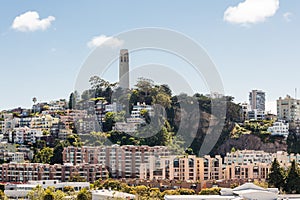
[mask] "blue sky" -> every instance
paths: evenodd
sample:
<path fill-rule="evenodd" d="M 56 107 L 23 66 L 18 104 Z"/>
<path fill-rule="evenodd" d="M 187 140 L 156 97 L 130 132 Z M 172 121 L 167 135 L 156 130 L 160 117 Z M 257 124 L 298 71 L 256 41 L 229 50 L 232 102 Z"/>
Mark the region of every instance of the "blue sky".
<path fill-rule="evenodd" d="M 100 1 L 96 0 L 84 1 L 57 1 L 20 1 L 14 0 L 6 1 L 2 0 L 0 8 L 0 47 L 1 91 L 0 110 L 21 106 L 29 107 L 32 103 L 32 97 L 37 97 L 39 101 L 47 101 L 53 99 L 68 98 L 69 94 L 74 88 L 76 77 L 83 63 L 93 50 L 87 45 L 93 38 L 102 35 L 109 37 L 130 29 L 148 27 L 158 27 L 171 29 L 182 33 L 192 38 L 204 48 L 214 62 L 222 78 L 226 94 L 234 96 L 237 102 L 247 101 L 250 89 L 261 89 L 267 92 L 267 101 L 272 102 L 279 97 L 288 94 L 294 95 L 294 89 L 299 87 L 300 30 L 300 1 L 292 0 L 246 0 L 174 1 Z M 30 11 L 38 13 L 40 21 L 36 24 L 28 27 L 28 22 L 15 19 Z M 137 54 L 131 59 L 133 64 L 140 64 L 146 56 Z M 251 10 L 252 5 L 255 9 Z M 134 57 L 137 61 L 133 61 Z"/>

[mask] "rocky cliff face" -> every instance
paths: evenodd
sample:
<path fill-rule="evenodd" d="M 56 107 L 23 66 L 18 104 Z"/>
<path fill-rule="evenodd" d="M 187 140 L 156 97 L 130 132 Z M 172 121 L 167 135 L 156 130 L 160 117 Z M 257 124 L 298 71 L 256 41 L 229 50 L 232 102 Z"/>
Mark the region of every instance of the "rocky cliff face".
<path fill-rule="evenodd" d="M 264 150 L 262 151 L 273 153 L 279 151 L 287 151 L 287 141 L 282 138 L 271 138 L 273 139 L 268 138 L 264 142 L 262 138 L 252 134 L 244 134 L 246 135 L 242 135 L 237 139 L 230 138 L 223 142 L 217 149 L 216 153 L 219 154 L 224 155 L 227 153 L 225 152 L 230 152 L 233 147 L 236 149 L 242 150 L 246 149 L 253 150 Z"/>

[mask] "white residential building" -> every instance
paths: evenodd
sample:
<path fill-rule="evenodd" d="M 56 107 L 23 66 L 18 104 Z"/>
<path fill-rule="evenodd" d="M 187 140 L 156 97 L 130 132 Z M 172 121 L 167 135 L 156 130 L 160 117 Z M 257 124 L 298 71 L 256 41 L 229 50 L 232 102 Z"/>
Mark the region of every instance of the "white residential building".
<path fill-rule="evenodd" d="M 37 129 L 33 129 L 26 127 L 21 127 L 19 128 L 14 128 L 13 131 L 9 132 L 9 141 L 12 142 L 20 144 L 28 143 L 32 143 L 33 144 L 43 136 L 42 130 Z"/>
<path fill-rule="evenodd" d="M 239 164 L 243 164 L 245 165 L 255 163 L 268 163 L 268 164 L 272 163 L 273 159 L 273 157 L 272 153 L 268 153 L 263 151 L 247 150 L 238 150 L 238 151 L 227 153 L 225 157 L 224 158 L 224 164 L 226 165 Z"/>
<path fill-rule="evenodd" d="M 148 111 L 149 115 L 152 116 L 154 111 L 152 106 L 148 105 L 147 105 L 144 103 L 142 103 L 142 104 L 138 102 L 137 105 L 134 105 L 131 113 L 131 118 L 139 118 L 143 117 L 141 115 L 141 111 L 144 110 Z"/>
<path fill-rule="evenodd" d="M 288 137 L 289 131 L 289 123 L 286 123 L 282 120 L 275 122 L 272 127 L 269 127 L 267 131 L 271 133 L 271 135 L 277 135 L 281 136 Z"/>
<path fill-rule="evenodd" d="M 265 117 L 265 111 L 260 110 L 256 109 L 253 110 L 249 111 L 248 112 L 248 119 L 251 120 L 263 120 Z"/>
<path fill-rule="evenodd" d="M 30 181 L 26 184 L 9 184 L 5 186 L 5 188 L 4 192 L 7 197 L 11 199 L 22 199 L 27 197 L 28 192 L 39 185 L 43 187 L 45 189 L 49 187 L 53 187 L 56 189 L 54 190 L 59 190 L 63 191 L 66 186 L 70 186 L 74 188 L 75 191 L 79 191 L 84 188 L 90 189 L 90 183 L 88 182 L 62 182 L 55 180 L 43 180 L 41 181 Z"/>

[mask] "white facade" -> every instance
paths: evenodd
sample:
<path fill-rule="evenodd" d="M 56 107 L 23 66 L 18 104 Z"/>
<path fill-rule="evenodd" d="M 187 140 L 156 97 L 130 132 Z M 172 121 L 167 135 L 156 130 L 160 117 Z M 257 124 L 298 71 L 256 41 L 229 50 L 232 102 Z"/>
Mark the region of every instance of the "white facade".
<path fill-rule="evenodd" d="M 260 110 L 256 109 L 253 110 L 249 111 L 248 112 L 248 119 L 251 120 L 263 120 L 265 117 L 265 111 Z"/>
<path fill-rule="evenodd" d="M 84 188 L 85 188 L 89 189 L 90 185 L 89 182 L 60 182 L 56 180 L 45 180 L 41 181 L 29 181 L 28 184 L 10 184 L 5 186 L 4 194 L 8 196 L 6 197 L 13 198 L 26 198 L 29 191 L 31 191 L 31 190 L 39 185 L 43 187 L 45 189 L 49 187 L 53 187 L 57 190 L 62 190 L 63 192 L 64 187 L 68 186 L 72 186 L 73 187 L 75 191 L 79 191 Z"/>
<path fill-rule="evenodd" d="M 228 152 L 224 158 L 224 163 L 225 165 L 238 164 L 244 164 L 244 165 L 256 163 L 268 163 L 268 164 L 272 163 L 273 159 L 273 154 L 262 151 L 248 150 L 241 150 L 243 151 L 238 151 L 229 153 Z"/>
<path fill-rule="evenodd" d="M 289 131 L 289 123 L 285 123 L 285 122 L 281 120 L 282 121 L 275 122 L 272 127 L 269 127 L 267 131 L 271 133 L 271 135 L 277 135 L 281 136 L 288 137 Z"/>
<path fill-rule="evenodd" d="M 100 200 L 115 199 L 126 199 L 131 200 L 136 199 L 135 195 L 127 193 L 119 192 L 120 191 L 115 191 L 104 189 L 100 190 L 96 190 L 92 191 L 92 200 Z"/>
<path fill-rule="evenodd" d="M 14 128 L 9 134 L 10 141 L 14 141 L 14 143 L 22 144 L 26 143 L 30 143 L 29 142 L 34 144 L 43 135 L 41 130 L 33 129 L 31 129 L 27 127 L 23 127 L 19 128 Z"/>

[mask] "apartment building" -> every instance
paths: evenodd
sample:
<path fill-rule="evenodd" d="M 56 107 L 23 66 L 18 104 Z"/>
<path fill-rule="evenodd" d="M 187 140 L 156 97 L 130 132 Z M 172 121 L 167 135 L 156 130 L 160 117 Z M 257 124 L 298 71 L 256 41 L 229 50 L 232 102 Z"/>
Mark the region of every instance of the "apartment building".
<path fill-rule="evenodd" d="M 265 180 L 269 177 L 268 176 L 271 166 L 271 164 L 267 163 L 249 163 L 245 164 L 239 163 L 234 163 L 230 165 L 225 165 L 224 174 L 224 176 L 225 180 L 240 179 L 245 179 L 243 180 L 250 179 L 261 179 Z"/>
<path fill-rule="evenodd" d="M 210 157 L 209 155 L 205 155 L 204 157 L 199 158 L 199 168 L 198 168 L 201 182 L 202 181 L 211 180 L 219 180 L 223 179 L 223 167 L 222 162 L 223 160 L 221 156 L 219 155 L 214 156 L 216 157 Z"/>
<path fill-rule="evenodd" d="M 296 120 L 300 119 L 300 100 L 295 99 L 288 95 L 284 98 L 282 98 L 280 97 L 277 101 L 277 115 L 278 119 L 287 121 L 292 122 Z"/>
<path fill-rule="evenodd" d="M 54 180 L 67 181 L 75 174 L 80 176 L 86 179 L 87 181 L 92 182 L 101 178 L 103 179 L 108 177 L 108 171 L 100 164 L 81 164 L 77 165 L 67 164 L 62 165 L 58 164 L 52 165 L 48 164 L 32 163 L 10 163 L 8 164 L 4 164 L 0 165 L 0 172 L 1 170 L 0 178 L 0 182 L 23 182 L 43 180 Z"/>
<path fill-rule="evenodd" d="M 97 117 L 94 115 L 88 115 L 82 119 L 78 120 L 75 121 L 75 125 L 78 132 L 84 134 L 88 134 L 92 132 L 93 131 L 97 131 L 99 129 L 100 132 L 99 126 L 100 127 Z"/>
<path fill-rule="evenodd" d="M 274 124 L 270 127 L 269 127 L 267 131 L 271 133 L 271 135 L 275 135 L 280 136 L 288 137 L 289 133 L 289 123 L 284 122 L 286 121 L 280 120 L 279 121 L 272 123 Z"/>
<path fill-rule="evenodd" d="M 5 161 L 3 162 L 17 163 L 21 163 L 25 161 L 25 154 L 21 152 L 18 152 L 0 151 L 0 160 Z"/>
<path fill-rule="evenodd" d="M 22 127 L 18 128 L 14 128 L 12 132 L 11 130 L 9 133 L 9 141 L 14 143 L 21 144 L 30 143 L 34 144 L 35 143 L 39 140 L 40 140 L 43 135 L 42 131 L 39 129 L 33 129 L 26 127 Z"/>
<path fill-rule="evenodd" d="M 249 103 L 250 101 L 251 110 L 256 110 L 265 111 L 265 92 L 261 90 L 252 90 L 251 92 L 250 90 L 249 97 Z"/>
<path fill-rule="evenodd" d="M 30 124 L 30 128 L 35 129 L 39 129 L 46 130 L 50 132 L 51 128 L 53 124 L 58 124 L 59 122 L 59 118 L 52 117 L 51 115 L 41 115 L 39 116 L 33 117 Z"/>
<path fill-rule="evenodd" d="M 248 150 L 240 150 L 238 151 L 227 153 L 225 157 L 224 158 L 224 165 L 230 165 L 234 164 L 245 165 L 255 163 L 268 163 L 268 164 L 272 163 L 273 159 L 273 154 L 262 151 Z"/>
<path fill-rule="evenodd" d="M 129 123 L 133 123 L 140 124 L 146 122 L 141 114 L 142 111 L 144 110 L 148 112 L 149 116 L 153 116 L 154 115 L 154 111 L 153 107 L 144 103 L 142 103 L 138 102 L 136 106 L 135 104 L 132 109 L 130 117 L 125 120 Z"/>
<path fill-rule="evenodd" d="M 222 158 L 218 155 L 214 157 L 207 156 L 200 158 L 193 155 L 183 156 L 179 156 L 171 155 L 173 156 L 168 156 L 157 159 L 150 159 L 150 161 L 146 166 L 145 164 L 141 167 L 140 174 L 140 179 L 154 180 L 152 179 L 161 180 L 169 180 L 192 181 L 217 180 L 223 179 L 222 164 Z"/>
<path fill-rule="evenodd" d="M 61 115 L 60 117 L 60 121 L 64 124 L 65 124 L 66 127 L 70 128 L 72 124 L 73 124 L 77 121 L 83 119 L 87 117 L 87 111 L 85 110 L 71 110 L 69 109 L 64 111 L 64 115 Z"/>
<path fill-rule="evenodd" d="M 150 162 L 150 157 L 158 158 L 164 156 L 170 155 L 169 150 L 164 146 L 156 146 L 152 147 L 146 146 L 139 146 L 127 145 L 123 146 L 115 145 L 110 146 L 96 147 L 68 147 L 64 148 L 63 155 L 63 162 L 66 163 L 81 164 L 79 163 L 101 164 L 107 168 L 113 178 L 139 178 L 141 165 Z"/>

